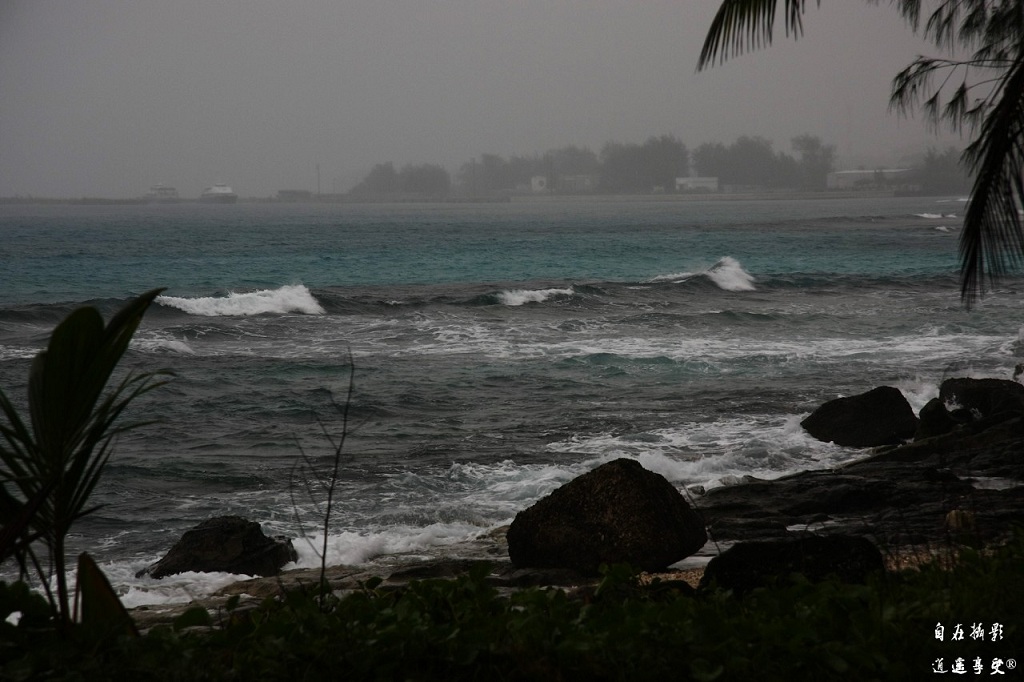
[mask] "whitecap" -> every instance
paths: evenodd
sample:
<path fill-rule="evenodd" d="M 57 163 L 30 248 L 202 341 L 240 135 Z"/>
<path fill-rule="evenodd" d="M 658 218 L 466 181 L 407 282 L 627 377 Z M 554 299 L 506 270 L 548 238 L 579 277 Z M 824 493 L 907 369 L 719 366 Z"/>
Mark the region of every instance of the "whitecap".
<path fill-rule="evenodd" d="M 526 290 L 520 289 L 503 291 L 498 294 L 498 299 L 503 305 L 512 306 L 520 306 L 529 303 L 541 303 L 546 301 L 555 296 L 572 296 L 575 291 L 571 288 L 554 288 L 535 290 Z"/>
<path fill-rule="evenodd" d="M 176 308 L 190 314 L 204 316 L 248 316 L 264 314 L 272 314 L 299 313 L 313 315 L 323 315 L 325 311 L 308 289 L 301 284 L 284 286 L 273 290 L 264 290 L 242 293 L 230 292 L 226 297 L 209 297 L 185 298 L 166 296 L 160 296 L 155 300 L 159 304 Z"/>
<path fill-rule="evenodd" d="M 727 255 L 706 271 L 706 275 L 721 289 L 729 291 L 748 291 L 756 289 L 753 283 L 754 278 L 746 271 L 738 261 Z"/>
<path fill-rule="evenodd" d="M 678 284 L 700 276 L 706 277 L 721 289 L 728 291 L 750 291 L 755 289 L 754 283 L 754 277 L 747 272 L 739 261 L 732 257 L 725 256 L 709 267 L 695 272 L 682 272 L 658 276 L 652 279 L 651 282 L 670 282 Z"/>

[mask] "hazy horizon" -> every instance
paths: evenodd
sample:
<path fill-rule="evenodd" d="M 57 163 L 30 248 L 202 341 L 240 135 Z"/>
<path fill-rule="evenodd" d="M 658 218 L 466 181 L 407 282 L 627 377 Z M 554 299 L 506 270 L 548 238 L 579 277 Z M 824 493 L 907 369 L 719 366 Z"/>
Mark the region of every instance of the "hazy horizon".
<path fill-rule="evenodd" d="M 903 119 L 887 110 L 891 79 L 918 54 L 936 51 L 910 32 L 892 7 L 860 1 L 808 6 L 804 36 L 794 43 L 777 27 L 775 45 L 696 74 L 701 43 L 720 1 L 627 3 L 620 1 L 549 0 L 545 2 L 310 0 L 135 1 L 7 0 L 0 15 L 0 195 L 140 197 L 154 183 L 174 185 L 186 198 L 215 183 L 228 183 L 242 196 L 269 196 L 281 189 L 316 190 L 319 165 L 322 192 L 346 191 L 377 163 L 444 165 L 450 171 L 480 154 L 531 155 L 572 144 L 599 152 L 605 142 L 641 142 L 651 135 L 674 134 L 692 150 L 706 142 L 730 143 L 743 134 L 771 139 L 776 151 L 790 152 L 790 138 L 807 133 L 835 146 L 839 168 L 890 166 L 911 154 L 965 143 L 955 136 L 935 136 L 920 118 Z"/>

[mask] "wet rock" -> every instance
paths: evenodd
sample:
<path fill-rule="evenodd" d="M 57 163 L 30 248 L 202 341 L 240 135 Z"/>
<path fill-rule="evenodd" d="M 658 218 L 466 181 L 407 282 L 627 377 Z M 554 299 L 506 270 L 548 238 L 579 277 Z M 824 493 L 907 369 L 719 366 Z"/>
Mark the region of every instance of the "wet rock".
<path fill-rule="evenodd" d="M 984 420 L 991 423 L 1007 418 L 1024 415 L 1024 386 L 1014 381 L 990 378 L 983 379 L 961 378 L 953 378 L 942 382 L 938 399 L 945 405 L 954 405 L 966 412 L 972 417 L 971 422 Z"/>
<path fill-rule="evenodd" d="M 603 564 L 627 563 L 641 570 L 658 571 L 694 553 L 705 544 L 707 537 L 702 519 L 692 510 L 679 492 L 663 477 L 647 470 L 634 460 L 620 459 L 605 464 L 567 483 L 516 516 L 507 533 L 509 557 L 515 566 L 521 568 L 563 568 L 592 574 Z"/>
<path fill-rule="evenodd" d="M 289 539 L 266 537 L 259 524 L 237 516 L 224 516 L 210 519 L 187 531 L 162 559 L 137 574 L 138 578 L 147 574 L 154 578 L 185 572 L 223 572 L 246 575 L 271 576 L 277 575 L 285 564 L 297 560 L 297 554 Z"/>
<path fill-rule="evenodd" d="M 894 387 L 883 386 L 859 395 L 835 399 L 825 403 L 800 423 L 804 429 L 815 438 L 824 442 L 833 442 L 838 445 L 852 447 L 874 447 L 900 443 L 913 437 L 918 428 L 918 418 L 902 393 Z"/>
<path fill-rule="evenodd" d="M 990 542 L 1007 536 L 1013 524 L 1024 520 L 1024 418 L 1008 419 L 977 432 L 977 425 L 901 446 L 882 449 L 837 469 L 804 471 L 777 479 L 713 488 L 694 502 L 706 521 L 709 534 L 717 541 L 745 541 L 788 538 L 798 531 L 830 532 L 870 536 L 880 547 L 893 548 L 917 544 L 942 544 L 951 541 L 945 518 L 954 509 L 972 510 L 978 540 Z"/>
<path fill-rule="evenodd" d="M 947 410 L 944 402 L 939 398 L 932 398 L 921 410 L 919 414 L 919 425 L 914 437 L 915 442 L 921 440 L 950 433 L 964 424 L 963 419 Z"/>
<path fill-rule="evenodd" d="M 833 576 L 844 582 L 864 583 L 870 574 L 885 570 L 881 553 L 873 543 L 862 537 L 839 535 L 823 536 L 807 535 L 797 538 L 773 541 L 749 542 L 737 544 L 711 560 L 706 568 L 700 584 L 701 590 L 713 586 L 742 593 L 787 579 L 792 574 L 799 574 L 814 583 Z"/>

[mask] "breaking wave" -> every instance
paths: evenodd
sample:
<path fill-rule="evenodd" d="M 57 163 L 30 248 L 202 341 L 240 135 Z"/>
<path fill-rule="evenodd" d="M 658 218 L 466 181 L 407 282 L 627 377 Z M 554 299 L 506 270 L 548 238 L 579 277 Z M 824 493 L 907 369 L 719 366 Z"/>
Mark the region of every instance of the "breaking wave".
<path fill-rule="evenodd" d="M 700 277 L 706 278 L 721 289 L 728 291 L 750 291 L 755 289 L 754 282 L 754 277 L 745 270 L 740 262 L 729 256 L 722 258 L 710 267 L 700 271 L 679 273 L 660 276 L 653 279 L 654 282 L 665 282 L 680 283 Z"/>
<path fill-rule="evenodd" d="M 249 316 L 267 314 L 299 313 L 313 315 L 324 315 L 324 309 L 304 285 L 290 285 L 271 290 L 264 290 L 242 293 L 229 292 L 227 296 L 188 298 L 160 296 L 155 301 L 162 305 L 176 308 L 193 315 L 213 317 L 222 316 Z"/>
<path fill-rule="evenodd" d="M 509 306 L 520 306 L 529 303 L 541 303 L 546 301 L 555 296 L 570 296 L 574 295 L 575 291 L 571 288 L 554 288 L 535 290 L 508 290 L 500 292 L 497 296 L 499 303 Z"/>

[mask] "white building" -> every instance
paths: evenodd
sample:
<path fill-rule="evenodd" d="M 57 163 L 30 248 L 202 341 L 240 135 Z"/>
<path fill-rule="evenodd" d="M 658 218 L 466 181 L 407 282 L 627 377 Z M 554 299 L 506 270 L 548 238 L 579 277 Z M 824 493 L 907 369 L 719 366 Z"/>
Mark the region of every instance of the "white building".
<path fill-rule="evenodd" d="M 675 189 L 677 192 L 684 191 L 704 191 L 717 192 L 719 189 L 719 182 L 717 177 L 679 177 L 675 179 Z"/>

